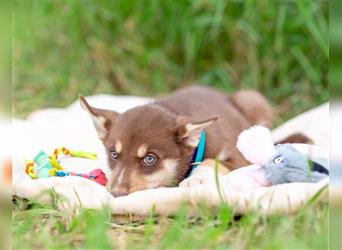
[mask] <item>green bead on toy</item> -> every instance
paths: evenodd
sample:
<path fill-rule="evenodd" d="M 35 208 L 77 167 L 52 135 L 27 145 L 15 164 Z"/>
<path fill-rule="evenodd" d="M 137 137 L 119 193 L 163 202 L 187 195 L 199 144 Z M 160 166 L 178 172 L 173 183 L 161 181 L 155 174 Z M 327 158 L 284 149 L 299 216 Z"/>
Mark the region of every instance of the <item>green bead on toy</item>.
<path fill-rule="evenodd" d="M 51 176 L 49 171 L 54 168 L 52 164 L 51 163 L 49 156 L 43 151 L 41 150 L 35 157 L 33 161 L 37 163 L 36 171 L 38 178 L 46 178 Z"/>

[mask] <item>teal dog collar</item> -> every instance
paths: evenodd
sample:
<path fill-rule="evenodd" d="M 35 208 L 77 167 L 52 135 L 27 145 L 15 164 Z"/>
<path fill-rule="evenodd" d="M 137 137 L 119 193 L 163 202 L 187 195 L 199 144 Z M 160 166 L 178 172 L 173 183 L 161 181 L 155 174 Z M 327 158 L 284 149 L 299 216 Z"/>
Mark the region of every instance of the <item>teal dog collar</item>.
<path fill-rule="evenodd" d="M 196 167 L 203 161 L 205 150 L 206 139 L 206 135 L 204 130 L 202 130 L 201 133 L 200 139 L 198 145 L 195 150 L 193 154 L 192 159 L 190 163 L 189 167 L 186 173 L 185 178 L 187 178 Z"/>

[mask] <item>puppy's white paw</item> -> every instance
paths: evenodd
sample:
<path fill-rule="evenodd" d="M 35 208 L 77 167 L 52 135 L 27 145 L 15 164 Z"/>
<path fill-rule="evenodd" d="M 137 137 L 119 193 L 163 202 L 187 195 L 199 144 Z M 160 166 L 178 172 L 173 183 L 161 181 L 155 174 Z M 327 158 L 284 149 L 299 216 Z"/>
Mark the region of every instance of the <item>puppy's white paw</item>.
<path fill-rule="evenodd" d="M 204 184 L 204 179 L 196 176 L 192 177 L 189 177 L 185 179 L 181 182 L 180 181 L 179 187 L 188 187 L 197 186 L 203 184 Z"/>
<path fill-rule="evenodd" d="M 189 177 L 180 182 L 179 187 L 191 187 L 200 185 L 204 185 L 208 184 L 215 183 L 215 173 L 214 169 L 211 168 L 206 166 L 199 166 L 194 169 Z M 221 178 L 221 174 L 219 174 L 219 179 Z"/>

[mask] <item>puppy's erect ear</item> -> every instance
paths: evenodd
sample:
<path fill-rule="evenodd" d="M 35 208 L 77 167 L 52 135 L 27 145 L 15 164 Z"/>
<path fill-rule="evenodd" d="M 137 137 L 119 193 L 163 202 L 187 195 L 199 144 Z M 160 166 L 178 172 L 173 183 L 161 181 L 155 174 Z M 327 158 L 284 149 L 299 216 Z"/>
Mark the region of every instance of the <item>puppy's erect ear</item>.
<path fill-rule="evenodd" d="M 193 147 L 197 147 L 201 135 L 201 131 L 205 128 L 209 126 L 219 118 L 215 117 L 203 121 L 195 122 L 190 122 L 188 117 L 179 116 L 177 119 L 178 129 L 177 134 L 178 138 L 183 139 L 185 139 L 185 142 L 188 146 Z"/>
<path fill-rule="evenodd" d="M 108 134 L 109 131 L 118 114 L 118 113 L 113 111 L 102 109 L 91 107 L 83 96 L 80 96 L 79 99 L 81 107 L 89 113 L 92 119 L 99 138 L 102 140 L 104 140 Z"/>

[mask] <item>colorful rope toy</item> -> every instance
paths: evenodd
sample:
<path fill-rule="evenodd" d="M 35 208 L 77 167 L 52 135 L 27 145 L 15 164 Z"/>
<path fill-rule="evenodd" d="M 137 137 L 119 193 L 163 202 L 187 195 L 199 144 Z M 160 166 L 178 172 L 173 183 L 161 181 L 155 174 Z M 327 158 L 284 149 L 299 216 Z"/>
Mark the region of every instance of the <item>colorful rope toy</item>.
<path fill-rule="evenodd" d="M 86 158 L 89 159 L 96 159 L 97 157 L 96 153 L 92 153 L 81 151 L 77 151 L 66 149 L 64 146 L 59 148 L 55 149 L 52 155 L 47 155 L 44 151 L 40 151 L 34 158 L 33 161 L 26 161 L 25 168 L 25 172 L 33 179 L 44 178 L 56 176 L 60 177 L 71 176 L 78 176 L 95 181 L 99 184 L 105 186 L 107 183 L 107 179 L 104 173 L 101 169 L 96 169 L 92 171 L 88 174 L 71 172 L 63 170 L 58 159 L 58 155 L 62 154 L 66 156 Z"/>

